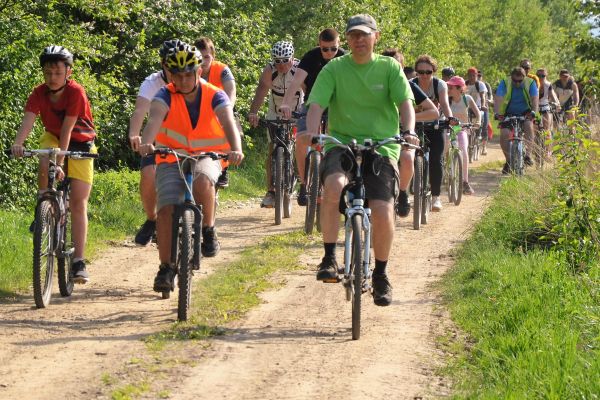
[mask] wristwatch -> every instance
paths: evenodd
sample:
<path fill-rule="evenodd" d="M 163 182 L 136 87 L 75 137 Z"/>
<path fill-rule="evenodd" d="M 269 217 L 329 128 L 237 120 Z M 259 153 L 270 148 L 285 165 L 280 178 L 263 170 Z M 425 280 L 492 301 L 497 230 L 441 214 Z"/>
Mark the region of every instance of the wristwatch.
<path fill-rule="evenodd" d="M 411 130 L 404 130 L 406 131 L 402 131 L 401 133 L 404 137 L 404 135 L 408 135 L 416 137 L 418 136 L 416 135 L 415 131 Z"/>

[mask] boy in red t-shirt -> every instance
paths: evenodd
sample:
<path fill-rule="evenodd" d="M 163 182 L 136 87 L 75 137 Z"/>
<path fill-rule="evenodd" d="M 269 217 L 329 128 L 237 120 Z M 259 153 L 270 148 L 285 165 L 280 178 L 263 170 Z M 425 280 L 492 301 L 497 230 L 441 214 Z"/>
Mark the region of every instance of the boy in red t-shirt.
<path fill-rule="evenodd" d="M 28 98 L 23 119 L 12 148 L 12 152 L 15 157 L 22 157 L 24 149 L 23 144 L 33 128 L 37 115 L 40 115 L 45 131 L 40 140 L 40 148 L 55 148 L 59 147 L 63 150 L 87 151 L 95 153 L 94 140 L 96 136 L 89 101 L 82 86 L 69 79 L 72 73 L 73 55 L 62 46 L 47 46 L 39 57 L 44 77 L 44 84 L 37 86 Z M 81 160 L 69 160 L 68 175 L 71 180 L 70 205 L 72 220 L 72 234 L 74 246 L 73 262 L 71 270 L 74 283 L 86 283 L 89 278 L 83 258 L 87 235 L 87 205 L 93 181 L 93 159 L 83 159 Z M 38 176 L 38 184 L 40 191 L 46 189 L 49 160 L 41 158 Z M 57 179 L 64 179 L 64 156 L 57 156 Z"/>

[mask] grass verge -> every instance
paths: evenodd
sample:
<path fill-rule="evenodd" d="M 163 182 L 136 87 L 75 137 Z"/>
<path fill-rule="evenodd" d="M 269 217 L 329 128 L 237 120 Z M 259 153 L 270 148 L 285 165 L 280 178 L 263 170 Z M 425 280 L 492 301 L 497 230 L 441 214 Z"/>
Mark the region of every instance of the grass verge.
<path fill-rule="evenodd" d="M 528 241 L 532 228 L 546 207 L 548 190 L 543 180 L 530 177 L 506 180 L 473 234 L 460 251 L 457 264 L 447 275 L 442 283 L 444 294 L 454 322 L 467 338 L 449 343 L 446 338 L 439 343 L 452 355 L 447 372 L 455 381 L 456 398 L 498 399 L 537 398 L 557 399 L 574 398 L 597 398 L 600 388 L 600 277 L 598 265 L 589 269 L 588 274 L 574 274 L 554 257 L 553 253 L 533 246 Z"/>
<path fill-rule="evenodd" d="M 168 329 L 145 338 L 148 351 L 143 354 L 136 354 L 136 359 L 131 361 L 115 376 L 102 375 L 101 380 L 113 399 L 124 399 L 135 398 L 138 394 L 134 390 L 143 390 L 145 396 L 156 398 L 165 398 L 169 396 L 169 385 L 173 376 L 177 376 L 180 371 L 189 373 L 190 368 L 196 364 L 210 344 L 207 340 L 211 337 L 228 333 L 227 325 L 233 321 L 243 317 L 247 312 L 261 303 L 260 292 L 281 286 L 286 282 L 279 274 L 301 268 L 298 262 L 299 256 L 316 243 L 299 231 L 287 234 L 270 236 L 267 240 L 255 246 L 244 250 L 237 261 L 218 266 L 215 271 L 204 279 L 195 279 L 194 284 L 192 318 L 187 322 L 174 324 Z"/>

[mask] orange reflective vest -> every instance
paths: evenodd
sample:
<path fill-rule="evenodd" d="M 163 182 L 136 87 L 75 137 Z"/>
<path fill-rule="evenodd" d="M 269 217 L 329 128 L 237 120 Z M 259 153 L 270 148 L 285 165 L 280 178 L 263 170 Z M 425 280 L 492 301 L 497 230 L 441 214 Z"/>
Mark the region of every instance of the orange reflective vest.
<path fill-rule="evenodd" d="M 227 66 L 227 65 L 218 61 L 213 60 L 209 71 L 208 78 L 208 82 L 221 89 L 224 89 L 221 79 L 222 73 Z"/>
<path fill-rule="evenodd" d="M 193 129 L 183 94 L 176 92 L 174 85 L 170 83 L 166 87 L 171 94 L 171 106 L 166 119 L 163 122 L 156 138 L 156 148 L 165 147 L 175 149 L 179 152 L 186 154 L 192 154 L 203 151 L 224 151 L 230 147 L 223 129 L 212 108 L 212 99 L 219 89 L 208 83 L 200 81 L 199 88 L 202 92 L 199 117 L 196 127 Z M 164 156 L 156 155 L 156 164 L 167 162 L 171 163 L 176 161 L 175 155 Z"/>

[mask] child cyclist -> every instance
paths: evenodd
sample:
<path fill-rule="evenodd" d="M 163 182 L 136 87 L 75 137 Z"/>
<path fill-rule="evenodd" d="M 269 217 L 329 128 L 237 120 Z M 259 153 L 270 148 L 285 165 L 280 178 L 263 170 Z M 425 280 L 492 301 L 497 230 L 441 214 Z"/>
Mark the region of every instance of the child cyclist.
<path fill-rule="evenodd" d="M 37 115 L 40 115 L 45 130 L 40 139 L 40 148 L 60 148 L 65 150 L 97 152 L 94 142 L 96 135 L 89 101 L 83 87 L 71 79 L 73 60 L 73 56 L 65 47 L 52 45 L 45 48 L 39 57 L 44 79 L 44 83 L 36 87 L 30 95 L 25 106 L 23 119 L 12 147 L 12 152 L 15 157 L 23 157 L 24 149 L 23 144 L 33 128 Z M 83 258 L 87 234 L 87 205 L 93 181 L 93 159 L 68 160 L 68 176 L 71 180 L 70 205 L 72 221 L 72 233 L 74 245 L 73 263 L 71 272 L 74 283 L 87 283 L 89 278 Z M 38 175 L 38 186 L 40 191 L 47 189 L 48 159 L 41 158 Z M 57 156 L 57 179 L 64 179 L 65 161 L 64 156 Z"/>

